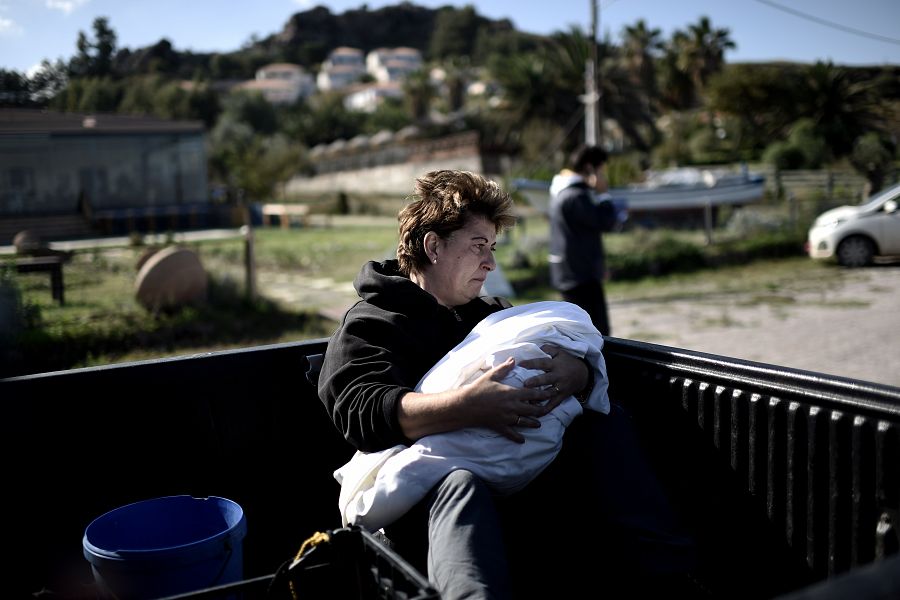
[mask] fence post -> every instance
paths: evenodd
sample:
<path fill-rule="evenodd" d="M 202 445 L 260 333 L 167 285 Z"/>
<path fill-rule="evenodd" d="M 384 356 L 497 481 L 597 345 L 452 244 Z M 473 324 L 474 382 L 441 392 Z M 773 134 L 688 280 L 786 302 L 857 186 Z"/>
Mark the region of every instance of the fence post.
<path fill-rule="evenodd" d="M 252 222 L 252 218 L 249 205 L 245 205 L 244 209 L 245 225 L 240 228 L 244 236 L 244 256 L 245 278 L 245 291 L 247 298 L 251 301 L 256 300 L 256 284 L 255 267 L 254 244 L 254 238 Z"/>
<path fill-rule="evenodd" d="M 796 229 L 799 221 L 798 214 L 798 205 L 796 197 L 793 192 L 788 192 L 787 197 L 788 204 L 789 208 L 789 217 L 792 228 Z"/>
<path fill-rule="evenodd" d="M 773 171 L 774 186 L 775 190 L 775 196 L 776 200 L 782 200 L 784 196 L 783 195 L 783 190 L 781 176 L 781 172 L 778 166 L 776 165 Z"/>
<path fill-rule="evenodd" d="M 712 232 L 713 222 L 711 201 L 707 199 L 704 205 L 704 216 L 706 239 L 706 245 L 712 245 L 713 241 Z"/>

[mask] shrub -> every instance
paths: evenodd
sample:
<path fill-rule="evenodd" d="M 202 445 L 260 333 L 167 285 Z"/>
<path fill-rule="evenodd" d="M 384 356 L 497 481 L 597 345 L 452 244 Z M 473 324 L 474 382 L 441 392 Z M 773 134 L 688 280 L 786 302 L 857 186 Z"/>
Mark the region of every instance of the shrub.
<path fill-rule="evenodd" d="M 800 169 L 805 165 L 806 159 L 805 155 L 799 147 L 784 141 L 780 141 L 774 143 L 767 147 L 763 154 L 763 161 L 771 164 L 776 168 L 780 170 L 785 170 Z"/>
<path fill-rule="evenodd" d="M 621 187 L 638 181 L 642 178 L 643 171 L 637 157 L 621 156 L 611 156 L 607 164 L 606 173 L 610 187 Z"/>
<path fill-rule="evenodd" d="M 753 260 L 764 259 L 783 258 L 803 255 L 806 236 L 804 230 L 783 228 L 779 230 L 760 233 L 748 237 L 725 242 L 713 247 L 707 257 L 707 262 L 709 266 L 744 264 Z"/>
<path fill-rule="evenodd" d="M 705 264 L 704 253 L 698 245 L 679 238 L 668 232 L 636 235 L 636 243 L 632 246 L 608 255 L 607 264 L 611 277 L 618 280 L 635 279 L 651 276 L 665 275 L 676 272 L 688 272 L 702 268 Z"/>

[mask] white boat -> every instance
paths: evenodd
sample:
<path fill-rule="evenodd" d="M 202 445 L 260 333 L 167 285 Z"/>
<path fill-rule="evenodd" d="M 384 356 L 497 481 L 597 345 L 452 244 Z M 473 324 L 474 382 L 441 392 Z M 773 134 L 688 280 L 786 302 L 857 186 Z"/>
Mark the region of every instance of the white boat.
<path fill-rule="evenodd" d="M 760 201 L 764 196 L 765 179 L 762 175 L 746 172 L 715 171 L 703 169 L 682 168 L 663 171 L 649 172 L 644 183 L 618 188 L 609 188 L 609 194 L 617 204 L 622 205 L 630 213 L 665 211 L 698 210 L 725 205 L 740 206 Z M 512 191 L 518 191 L 536 209 L 546 215 L 549 205 L 549 181 L 516 179 L 512 182 Z"/>

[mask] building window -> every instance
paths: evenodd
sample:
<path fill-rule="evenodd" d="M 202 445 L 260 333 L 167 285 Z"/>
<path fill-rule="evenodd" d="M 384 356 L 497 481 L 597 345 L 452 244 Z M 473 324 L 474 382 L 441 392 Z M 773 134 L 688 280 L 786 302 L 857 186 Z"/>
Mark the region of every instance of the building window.
<path fill-rule="evenodd" d="M 33 211 L 35 207 L 29 205 L 33 203 L 35 197 L 34 178 L 34 172 L 33 168 L 14 167 L 7 170 L 0 179 L 0 195 L 3 211 L 8 214 L 19 214 L 28 212 L 30 207 Z"/>

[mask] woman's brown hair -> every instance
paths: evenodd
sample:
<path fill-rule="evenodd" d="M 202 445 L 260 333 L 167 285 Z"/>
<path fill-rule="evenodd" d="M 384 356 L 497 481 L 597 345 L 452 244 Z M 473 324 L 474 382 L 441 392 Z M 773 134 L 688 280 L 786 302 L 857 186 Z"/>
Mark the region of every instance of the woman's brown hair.
<path fill-rule="evenodd" d="M 407 276 L 414 271 L 421 271 L 429 261 L 425 253 L 424 242 L 425 235 L 431 231 L 443 238 L 464 227 L 473 215 L 483 216 L 495 225 L 498 234 L 515 223 L 512 201 L 504 190 L 496 183 L 472 172 L 455 170 L 436 170 L 416 179 L 414 199 L 399 212 L 399 240 L 397 252 L 401 272 Z"/>

